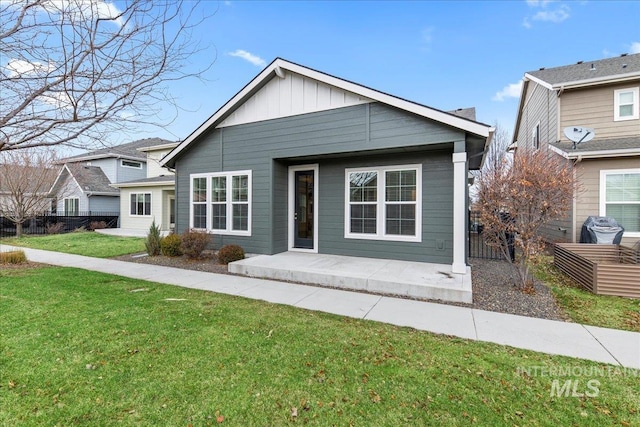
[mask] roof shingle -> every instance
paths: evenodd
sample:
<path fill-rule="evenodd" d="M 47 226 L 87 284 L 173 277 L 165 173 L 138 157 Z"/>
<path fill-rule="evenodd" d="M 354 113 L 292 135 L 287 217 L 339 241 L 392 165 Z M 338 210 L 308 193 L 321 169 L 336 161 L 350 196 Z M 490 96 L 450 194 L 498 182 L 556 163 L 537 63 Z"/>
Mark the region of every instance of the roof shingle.
<path fill-rule="evenodd" d="M 576 64 L 569 65 L 551 68 L 546 68 L 528 72 L 526 73 L 552 85 L 557 85 L 593 79 L 603 79 L 615 76 L 636 73 L 640 73 L 640 54 L 633 54 L 592 61 L 581 61 Z"/>

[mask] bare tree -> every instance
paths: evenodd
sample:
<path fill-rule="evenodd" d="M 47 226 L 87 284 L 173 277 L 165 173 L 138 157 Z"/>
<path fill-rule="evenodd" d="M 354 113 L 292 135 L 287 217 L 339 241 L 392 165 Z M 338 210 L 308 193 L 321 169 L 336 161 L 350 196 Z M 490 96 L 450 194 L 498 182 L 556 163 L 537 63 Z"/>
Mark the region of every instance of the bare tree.
<path fill-rule="evenodd" d="M 16 237 L 21 237 L 23 225 L 26 221 L 49 210 L 52 198 L 50 191 L 60 168 L 55 164 L 56 158 L 54 150 L 23 150 L 7 151 L 0 154 L 0 213 L 16 225 Z"/>
<path fill-rule="evenodd" d="M 571 163 L 548 150 L 531 150 L 519 149 L 512 163 L 505 159 L 487 166 L 478 180 L 478 202 L 485 241 L 490 245 L 501 249 L 505 258 L 511 260 L 509 245 L 515 246 L 521 254 L 516 265 L 521 288 L 526 289 L 533 285 L 530 270 L 531 261 L 544 247 L 544 242 L 539 232 L 543 225 L 563 217 L 571 207 L 576 181 Z"/>
<path fill-rule="evenodd" d="M 1 0 L 0 5 L 0 56 L 8 62 L 0 64 L 0 151 L 47 146 L 65 145 L 84 149 L 103 143 L 107 134 L 146 124 L 160 125 L 158 115 L 163 106 L 178 107 L 166 84 L 189 77 L 198 77 L 212 65 L 215 58 L 206 59 L 204 68 L 190 73 L 187 60 L 204 49 L 192 41 L 192 31 L 204 18 L 196 18 L 197 2 L 173 0 L 127 0 L 116 4 L 103 0 Z"/>

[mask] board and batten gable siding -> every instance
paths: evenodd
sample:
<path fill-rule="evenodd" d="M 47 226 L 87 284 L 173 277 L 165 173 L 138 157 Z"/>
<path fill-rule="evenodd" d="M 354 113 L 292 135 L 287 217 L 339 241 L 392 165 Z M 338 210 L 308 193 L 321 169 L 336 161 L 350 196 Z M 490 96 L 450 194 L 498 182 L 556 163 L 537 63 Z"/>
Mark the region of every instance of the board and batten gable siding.
<path fill-rule="evenodd" d="M 276 118 L 345 107 L 369 102 L 371 101 L 353 93 L 343 90 L 293 72 L 286 72 L 284 78 L 274 78 L 270 80 L 259 90 L 242 104 L 221 123 L 217 127 L 224 127 L 267 120 Z"/>
<path fill-rule="evenodd" d="M 640 120 L 630 120 L 614 121 L 614 90 L 640 87 L 640 80 L 637 81 L 599 87 L 591 87 L 567 91 L 561 95 L 561 129 L 570 126 L 580 126 L 594 128 L 597 139 L 615 138 L 640 135 Z M 561 141 L 569 141 L 566 137 L 561 131 Z"/>
<path fill-rule="evenodd" d="M 372 103 L 216 129 L 208 132 L 176 159 L 177 232 L 184 231 L 189 225 L 190 174 L 224 171 L 252 170 L 252 236 L 214 236 L 214 245 L 218 247 L 223 244 L 234 243 L 242 245 L 247 252 L 272 253 L 286 251 L 287 215 L 286 207 L 288 164 L 320 163 L 320 194 L 330 191 L 337 192 L 340 236 L 332 237 L 344 242 L 344 168 L 356 164 L 364 155 L 357 152 L 377 151 L 391 148 L 414 150 L 434 144 L 441 144 L 464 140 L 465 136 L 463 132 L 378 103 Z M 351 160 L 345 159 L 336 176 L 330 175 L 339 183 L 335 189 L 323 183 L 324 167 L 331 168 L 331 161 L 300 160 L 295 163 L 285 159 L 324 156 L 354 156 Z M 405 163 L 394 154 L 390 164 L 415 163 L 415 156 L 409 155 Z M 442 214 L 451 223 L 451 201 L 448 206 L 442 206 Z M 371 242 L 364 244 L 350 238 L 346 245 L 366 247 L 371 246 Z M 451 153 L 442 157 L 442 162 L 452 169 Z M 448 177 L 448 191 L 452 197 L 452 171 Z M 326 253 L 323 248 L 326 242 L 320 241 L 319 251 Z M 322 218 L 320 224 L 320 238 L 324 232 Z M 450 262 L 452 257 L 442 256 L 443 262 Z M 320 206 L 321 218 L 325 210 Z"/>
<path fill-rule="evenodd" d="M 525 96 L 525 100 L 519 126 L 517 138 L 519 148 L 532 147 L 533 139 L 533 131 L 536 125 L 540 122 L 540 146 L 543 147 L 549 142 L 555 142 L 558 138 L 557 124 L 558 120 L 557 116 L 558 112 L 558 99 L 555 92 L 548 89 L 530 80 Z"/>
<path fill-rule="evenodd" d="M 579 242 L 580 234 L 582 225 L 588 216 L 600 216 L 600 170 L 629 169 L 637 169 L 640 165 L 640 157 L 627 157 L 625 158 L 586 159 L 576 164 L 577 174 L 581 183 L 581 187 L 577 195 L 576 206 L 575 242 Z M 627 237 L 623 236 L 622 245 L 632 246 L 640 239 Z"/>

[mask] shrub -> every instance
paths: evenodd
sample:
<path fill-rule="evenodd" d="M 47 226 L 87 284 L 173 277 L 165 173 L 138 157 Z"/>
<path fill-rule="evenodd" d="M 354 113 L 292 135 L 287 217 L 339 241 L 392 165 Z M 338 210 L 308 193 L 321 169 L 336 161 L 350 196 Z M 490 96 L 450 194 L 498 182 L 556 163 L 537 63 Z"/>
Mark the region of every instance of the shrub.
<path fill-rule="evenodd" d="M 46 233 L 49 234 L 59 234 L 63 232 L 64 230 L 64 223 L 60 222 L 56 222 L 58 223 L 48 223 L 46 226 Z"/>
<path fill-rule="evenodd" d="M 90 223 L 89 230 L 91 230 L 92 231 L 98 229 L 103 229 L 107 228 L 107 225 L 105 221 L 93 221 Z"/>
<path fill-rule="evenodd" d="M 160 242 L 161 252 L 164 256 L 174 257 L 182 255 L 181 245 L 182 241 L 181 237 L 176 234 L 172 233 L 162 238 Z"/>
<path fill-rule="evenodd" d="M 225 245 L 218 251 L 217 258 L 219 263 L 225 265 L 231 262 L 240 260 L 245 258 L 245 253 L 242 247 L 235 245 Z"/>
<path fill-rule="evenodd" d="M 145 245 L 147 252 L 150 256 L 156 256 L 160 254 L 161 249 L 160 240 L 161 242 L 160 232 L 160 228 L 156 225 L 155 220 L 153 220 L 146 238 Z"/>
<path fill-rule="evenodd" d="M 74 233 L 79 233 L 86 232 L 87 230 L 85 226 L 81 226 L 73 230 Z"/>
<path fill-rule="evenodd" d="M 0 252 L 0 264 L 21 264 L 26 262 L 27 258 L 23 250 L 15 250 L 17 251 Z"/>
<path fill-rule="evenodd" d="M 192 230 L 186 230 L 182 235 L 182 241 L 181 246 L 182 252 L 190 258 L 195 259 L 201 258 L 202 253 L 211 240 L 210 235 L 205 232 L 201 232 Z"/>

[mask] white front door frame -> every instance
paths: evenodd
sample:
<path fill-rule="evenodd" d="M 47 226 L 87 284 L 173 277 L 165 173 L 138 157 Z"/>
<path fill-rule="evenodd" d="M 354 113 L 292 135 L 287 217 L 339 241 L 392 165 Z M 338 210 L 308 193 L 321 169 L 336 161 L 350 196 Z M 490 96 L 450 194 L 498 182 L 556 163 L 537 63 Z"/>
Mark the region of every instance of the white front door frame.
<path fill-rule="evenodd" d="M 288 250 L 300 252 L 318 253 L 318 225 L 319 175 L 319 164 L 312 164 L 289 166 L 288 173 Z M 295 205 L 295 172 L 302 170 L 313 170 L 314 174 L 313 214 L 314 218 L 314 223 L 313 249 L 294 248 L 294 227 Z"/>

